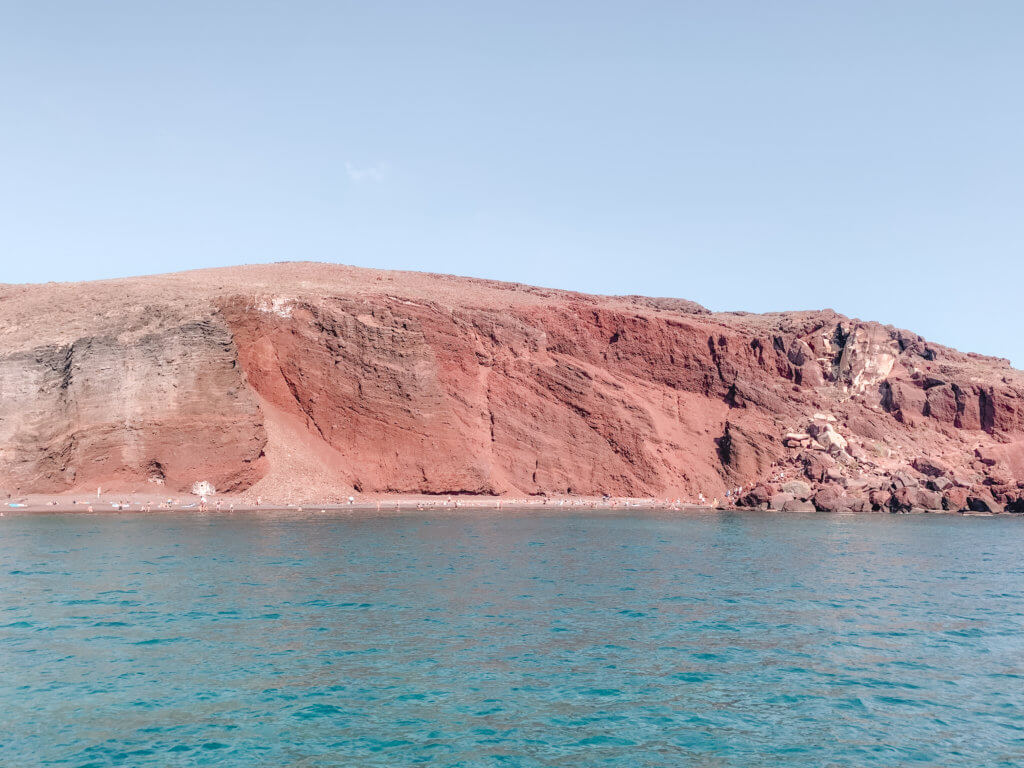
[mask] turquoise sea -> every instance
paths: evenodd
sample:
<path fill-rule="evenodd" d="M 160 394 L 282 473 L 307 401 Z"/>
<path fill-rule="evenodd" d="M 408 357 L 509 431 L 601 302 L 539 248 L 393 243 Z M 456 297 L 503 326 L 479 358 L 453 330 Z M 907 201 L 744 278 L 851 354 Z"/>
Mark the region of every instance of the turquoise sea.
<path fill-rule="evenodd" d="M 1009 517 L 575 513 L 559 515 L 464 510 L 392 516 L 266 512 L 256 514 L 10 515 L 0 519 L 0 764 L 4 766 L 711 766 L 1018 766 L 1024 763 L 1024 520 Z"/>

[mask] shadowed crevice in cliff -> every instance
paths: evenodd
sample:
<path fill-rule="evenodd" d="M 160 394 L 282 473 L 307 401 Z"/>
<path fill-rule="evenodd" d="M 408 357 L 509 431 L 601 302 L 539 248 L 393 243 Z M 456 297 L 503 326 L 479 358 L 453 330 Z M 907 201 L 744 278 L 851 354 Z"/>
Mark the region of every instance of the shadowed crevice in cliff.
<path fill-rule="evenodd" d="M 283 367 L 279 365 L 278 369 L 281 376 L 292 395 L 296 405 L 306 417 L 306 423 L 313 428 L 321 439 L 325 439 L 323 433 L 318 424 L 311 408 L 303 401 L 299 388 L 286 372 Z"/>

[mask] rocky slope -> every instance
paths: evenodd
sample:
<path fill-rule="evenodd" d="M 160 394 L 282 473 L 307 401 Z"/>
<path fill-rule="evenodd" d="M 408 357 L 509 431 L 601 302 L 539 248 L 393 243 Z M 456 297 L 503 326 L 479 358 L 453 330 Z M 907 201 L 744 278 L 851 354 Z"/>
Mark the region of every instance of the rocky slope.
<path fill-rule="evenodd" d="M 714 499 L 775 510 L 1024 510 L 1024 375 L 1002 360 L 961 353 L 926 341 L 913 333 L 824 311 L 754 315 L 710 312 L 688 301 L 634 297 L 602 297 L 439 275 L 385 272 L 330 265 L 289 263 L 97 282 L 0 287 L 0 489 L 9 494 L 103 488 L 114 490 L 186 489 L 204 479 L 219 490 L 275 498 L 330 498 L 351 493 L 571 494 Z"/>

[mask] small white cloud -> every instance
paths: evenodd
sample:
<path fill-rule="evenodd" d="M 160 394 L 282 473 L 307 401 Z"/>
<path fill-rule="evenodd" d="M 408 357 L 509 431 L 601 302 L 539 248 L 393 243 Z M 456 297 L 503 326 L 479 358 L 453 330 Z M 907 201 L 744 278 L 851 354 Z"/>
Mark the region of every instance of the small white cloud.
<path fill-rule="evenodd" d="M 387 172 L 387 165 L 383 163 L 363 168 L 354 167 L 351 163 L 346 162 L 344 167 L 349 178 L 353 183 L 372 182 L 380 182 L 384 180 Z"/>

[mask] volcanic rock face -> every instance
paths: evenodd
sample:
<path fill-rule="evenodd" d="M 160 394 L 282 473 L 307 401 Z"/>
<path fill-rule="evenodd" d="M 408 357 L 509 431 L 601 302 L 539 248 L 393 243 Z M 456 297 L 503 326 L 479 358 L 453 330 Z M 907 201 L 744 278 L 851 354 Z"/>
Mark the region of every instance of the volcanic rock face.
<path fill-rule="evenodd" d="M 634 297 L 598 297 L 469 279 L 311 264 L 280 264 L 91 283 L 0 287 L 0 488 L 9 493 L 73 491 L 101 485 L 110 490 L 188 489 L 201 480 L 225 490 L 283 499 L 327 499 L 352 493 L 600 494 L 721 499 L 741 486 L 740 503 L 775 509 L 1022 509 L 1024 503 L 1024 377 L 1004 361 L 958 353 L 901 330 L 848 319 L 829 311 L 765 315 L 713 314 L 688 301 Z"/>
<path fill-rule="evenodd" d="M 84 486 L 136 485 L 139 479 L 161 485 L 169 476 L 177 486 L 186 478 L 202 475 L 226 490 L 247 487 L 261 475 L 256 465 L 262 446 L 258 405 L 237 364 L 232 337 L 226 325 L 207 320 L 186 323 L 128 340 L 103 333 L 16 351 L 0 357 L 0 487 L 28 490 L 55 490 Z"/>

